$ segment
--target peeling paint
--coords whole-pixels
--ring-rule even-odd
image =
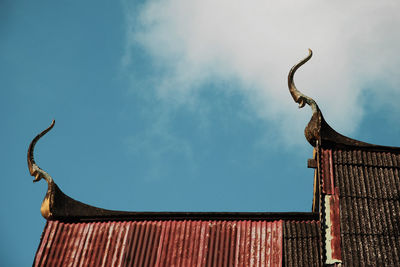
[[[337,251],[338,250],[336,246],[335,246],[337,242],[337,236],[335,235],[336,231],[335,227],[337,227],[337,225],[333,223],[331,216],[331,211],[333,207],[331,207],[331,203],[333,197],[329,195],[325,195],[325,215],[326,213],[325,222],[325,227],[326,225],[325,234],[325,238],[326,260],[326,264],[330,264],[341,263],[342,261],[336,257]],[[339,250],[340,248],[340,241],[339,243]],[[339,234],[340,236],[340,232],[339,230]]]

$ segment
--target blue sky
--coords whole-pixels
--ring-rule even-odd
[[[312,157],[312,148],[303,137],[303,130],[311,115],[309,107],[299,110],[287,91],[286,77],[290,67],[306,55],[308,46],[314,50],[314,58],[299,71],[296,81],[298,88],[316,100],[330,125],[342,133],[367,142],[399,146],[399,58],[397,49],[400,45],[397,1],[355,1],[344,9],[341,1],[330,3],[307,1],[297,4],[281,1],[196,1],[169,0],[165,1],[71,1],[62,3],[51,1],[3,1],[0,5],[0,92],[2,165],[0,266],[27,266],[32,263],[45,222],[40,213],[40,205],[47,189],[44,181],[33,184],[26,165],[26,152],[31,139],[50,124],[52,119],[56,120],[55,128],[37,144],[35,156],[38,164],[49,173],[64,192],[75,199],[103,208],[136,211],[311,211],[313,171],[306,167],[307,158]]]

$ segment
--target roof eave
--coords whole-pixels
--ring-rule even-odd
[[[43,217],[48,220],[75,221],[90,221],[119,220],[253,220],[263,220],[267,221],[284,220],[307,221],[315,221],[319,220],[319,214],[311,212],[135,212],[110,210],[98,208],[81,202],[74,199],[63,193],[59,187],[54,182],[49,185],[48,191],[42,205],[42,213]],[[50,212],[44,213],[43,210],[47,210]]]
[[[305,129],[305,136],[307,140],[312,146],[316,147],[318,143],[322,147],[328,148],[331,147],[346,149],[350,148],[354,149],[385,152],[386,151],[394,152],[395,151],[400,152],[400,147],[386,146],[372,144],[353,139],[345,136],[339,133],[332,128],[325,120],[321,111],[318,109],[312,116],[310,121]]]

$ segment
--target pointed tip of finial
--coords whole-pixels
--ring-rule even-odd
[[[55,120],[53,119],[49,127],[44,130],[35,137],[31,142],[28,149],[27,157],[27,161],[30,174],[36,178],[32,182],[36,182],[43,178],[49,183],[53,181],[50,175],[43,170],[35,163],[34,156],[34,149],[36,144],[38,140],[53,128],[55,123]]]
[[[299,104],[299,108],[305,107],[305,104],[309,104],[315,113],[317,110],[317,105],[315,101],[311,98],[305,95],[298,90],[295,85],[294,80],[294,75],[298,68],[302,66],[304,64],[312,57],[313,53],[311,49],[309,47],[308,52],[309,52],[308,56],[292,67],[289,73],[288,78],[288,85],[290,93],[292,96],[295,102]]]

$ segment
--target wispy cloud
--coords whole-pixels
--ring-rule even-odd
[[[186,169],[194,170],[192,165],[193,161],[193,156],[192,149],[186,140],[177,137],[170,128],[169,122],[171,116],[167,108],[164,108],[160,114],[156,116],[153,111],[146,115],[147,118],[151,118],[151,124],[146,129],[128,137],[124,140],[124,144],[129,152],[140,157],[140,161],[151,163],[144,176],[147,181],[158,181],[170,171],[171,171],[165,163],[169,161],[185,159],[186,164],[192,164]],[[157,112],[160,109],[156,109]]]
[[[378,90],[368,84],[390,80],[385,89],[379,88],[379,94],[384,95],[400,85],[398,47],[400,47],[400,17],[398,13],[400,1],[322,1],[310,0],[306,1],[224,0],[154,0],[145,2],[139,9],[126,3],[127,41],[124,63],[127,67],[132,61],[131,48],[138,45],[151,55],[162,75],[156,79],[158,96],[162,99],[168,99],[172,96],[182,103],[193,98],[203,85],[212,81],[219,81],[235,83],[237,88],[247,97],[256,116],[275,123],[283,130],[290,129],[297,131],[304,127],[304,120],[311,113],[302,112],[294,117],[293,112],[296,107],[287,93],[286,78],[289,68],[306,55],[309,47],[314,50],[314,59],[297,72],[296,81],[298,88],[317,101],[329,121],[334,121],[335,127],[348,133],[356,129],[363,116],[363,109],[368,106],[363,104],[363,90]],[[381,102],[395,102],[390,96]]]

